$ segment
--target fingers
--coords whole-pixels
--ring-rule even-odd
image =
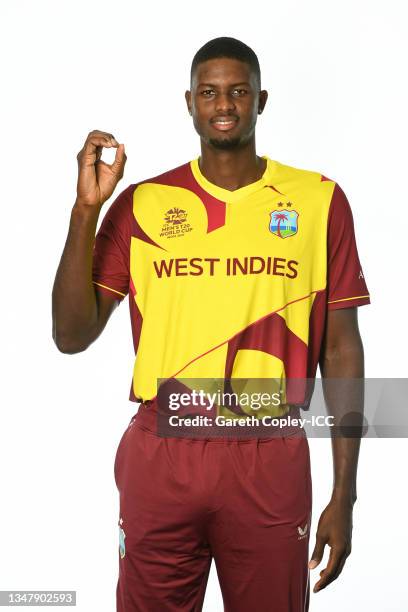
[[[124,144],[119,144],[115,155],[115,159],[111,166],[113,172],[120,178],[122,178],[124,172],[124,168],[127,158],[125,153]]]
[[[92,165],[101,158],[102,151],[103,147],[109,148],[112,147],[117,147],[120,145],[112,134],[98,130],[93,130],[88,134],[83,147],[80,151],[77,156],[78,163],[81,165]]]
[[[345,562],[351,551],[347,546],[335,547],[331,548],[331,549],[327,567],[320,572],[321,579],[314,585],[313,592],[317,592],[327,586],[339,576],[344,566]]]
[[[107,200],[112,194],[118,181],[123,176],[126,157],[124,150],[124,144],[120,145],[116,139],[112,134],[98,130],[93,130],[88,134],[83,147],[77,155],[78,166],[77,199],[89,205],[101,204]],[[112,148],[116,148],[115,155],[115,159],[112,165],[108,164],[101,159],[104,148]]]
[[[308,565],[310,569],[314,569],[321,561],[323,557],[325,547],[327,540],[323,537],[317,534],[316,539],[316,544],[312,556],[311,560]]]

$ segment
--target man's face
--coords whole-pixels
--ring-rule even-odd
[[[267,92],[259,90],[257,80],[247,63],[235,59],[225,58],[217,58],[198,64],[191,85],[191,91],[186,91],[185,95],[188,108],[192,115],[194,127],[204,142],[218,149],[232,149],[248,142],[254,135],[258,112],[263,110],[267,99]]]

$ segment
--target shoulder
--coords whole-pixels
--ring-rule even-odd
[[[283,162],[275,161],[272,163],[276,164],[276,168],[280,176],[285,177],[294,181],[304,183],[311,186],[311,185],[320,186],[321,184],[328,183],[333,188],[336,183],[335,179],[330,178],[324,173],[320,171],[304,168],[282,163]]]
[[[122,214],[127,208],[131,208],[133,197],[134,192],[137,186],[137,183],[132,183],[117,193],[115,195],[113,200],[109,206],[108,209],[111,214]]]
[[[112,202],[106,206],[106,208],[101,225],[101,230],[112,230],[113,227],[119,231],[124,232],[129,231],[131,224],[133,206],[133,195],[136,188],[137,184],[133,183],[114,194]]]
[[[341,211],[343,215],[351,212],[350,204],[343,188],[338,181],[319,170],[314,170],[296,167],[286,164],[280,162],[276,162],[280,176],[286,177],[288,181],[310,191],[316,196],[321,194],[331,214]]]
[[[130,227],[135,211],[135,206],[145,201],[144,195],[148,195],[147,201],[150,203],[149,197],[152,186],[171,186],[190,187],[192,176],[190,162],[186,162],[176,167],[130,184],[116,194],[111,204],[108,205],[104,220],[106,224],[110,222],[125,227],[126,223]]]
[[[190,160],[170,169],[159,173],[138,182],[134,187],[139,187],[140,185],[151,184],[178,186],[184,184],[192,176]]]

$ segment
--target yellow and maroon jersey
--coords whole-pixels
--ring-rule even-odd
[[[359,260],[350,205],[341,187],[334,181],[317,172],[285,165],[264,155],[268,165],[260,180],[231,192],[212,183],[201,173],[198,158],[157,176],[128,186],[109,207],[95,238],[93,261],[93,279],[96,289],[107,292],[121,301],[128,293],[134,347],[136,356],[129,400],[148,401],[157,396],[157,378],[315,378],[327,310],[370,304],[370,298]]]

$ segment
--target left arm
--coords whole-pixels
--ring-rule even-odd
[[[351,551],[353,505],[357,498],[356,477],[361,436],[345,437],[341,435],[332,435],[332,444],[334,475],[333,489],[330,501],[320,517],[316,535],[316,543],[309,566],[312,570],[321,562],[326,544],[331,548],[329,560],[326,568],[320,572],[320,579],[315,585],[313,591],[316,592],[324,588],[339,576]],[[357,307],[328,310],[326,328],[319,362],[326,403],[331,414],[357,414],[362,417],[363,404],[364,353],[358,326]],[[361,383],[354,381],[348,386],[343,380],[337,385],[324,384],[326,379],[361,379]],[[337,392],[341,387],[344,392]]]

